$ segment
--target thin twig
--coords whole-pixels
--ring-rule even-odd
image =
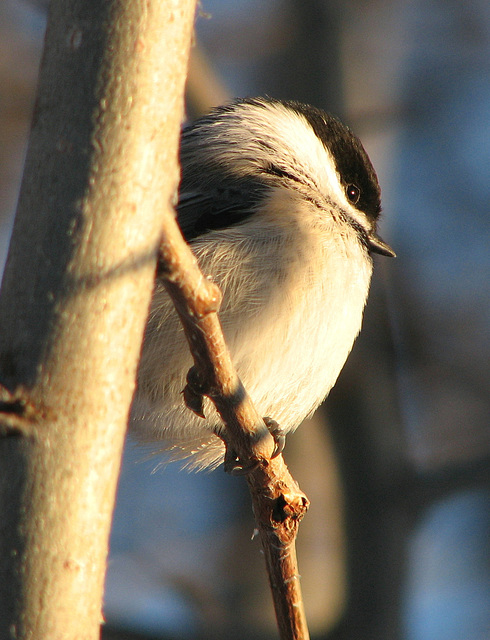
[[[218,287],[203,275],[189,247],[183,239],[175,219],[166,215],[160,252],[158,275],[162,278],[179,314],[194,360],[194,367],[202,392],[213,401],[227,428],[226,445],[240,461],[250,461],[253,468],[247,476],[254,512],[264,550],[281,640],[307,640],[309,636],[304,611],[296,559],[295,542],[298,526],[308,507],[308,500],[290,474],[281,455],[271,459],[274,448],[273,439],[243,386],[235,370],[225,343],[217,312],[222,297]]]

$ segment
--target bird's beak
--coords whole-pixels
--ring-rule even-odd
[[[369,247],[372,252],[380,254],[389,257],[396,257],[396,254],[390,246],[386,243],[373,231],[368,236]]]

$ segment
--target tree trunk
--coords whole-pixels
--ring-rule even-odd
[[[0,639],[98,639],[108,538],[124,434],[155,270],[162,211],[169,207],[178,179],[177,152],[185,76],[196,0],[52,0],[38,93],[17,214],[0,299]]]

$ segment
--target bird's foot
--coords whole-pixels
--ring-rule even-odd
[[[251,458],[244,460],[237,453],[229,444],[225,443],[226,447],[224,461],[224,468],[225,472],[235,476],[243,476],[249,474],[257,468],[259,461],[255,459]]]
[[[233,447],[225,440],[226,451],[224,461],[224,470],[232,475],[246,475],[258,467],[259,461],[252,457],[245,460],[239,456]],[[285,446],[285,434],[276,421],[268,417],[262,418],[267,428],[274,440],[275,446],[271,456],[271,460],[281,454]]]
[[[276,421],[269,417],[264,417],[263,419],[266,426],[273,438],[275,443],[275,447],[271,456],[271,458],[274,458],[281,454],[285,447],[286,440],[286,436],[285,432]]]
[[[193,366],[188,370],[186,381],[186,385],[182,391],[186,407],[188,408],[201,418],[205,418],[204,409],[204,402],[205,388],[199,376],[197,369]]]

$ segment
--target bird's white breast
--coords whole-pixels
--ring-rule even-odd
[[[372,261],[353,228],[338,218],[333,211],[320,212],[317,207],[289,189],[277,189],[271,193],[267,214],[256,215],[243,225],[206,234],[192,244],[204,273],[211,276],[221,286],[224,296],[220,316],[226,340],[239,375],[261,415],[274,418],[285,431],[293,429],[322,401],[336,381],[360,329],[372,271]],[[200,419],[184,406],[181,392],[192,360],[180,326],[167,295],[160,284],[156,289],[141,361],[138,392],[133,411],[133,424],[145,439],[164,439],[183,448],[183,456],[193,453],[196,466],[219,463],[223,450],[222,442],[210,432],[221,423],[210,402],[206,408],[207,420]],[[288,224],[284,224],[285,210],[289,216]]]

